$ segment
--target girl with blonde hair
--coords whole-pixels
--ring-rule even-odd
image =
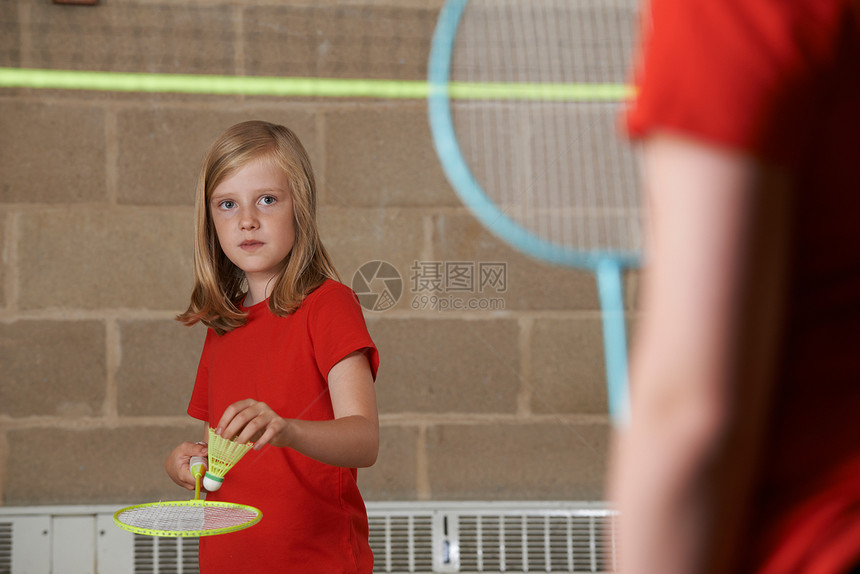
[[[204,422],[204,436],[211,425],[218,434],[243,442],[254,441],[255,447],[228,474],[221,488],[206,498],[252,505],[262,510],[262,522],[250,529],[200,541],[200,572],[236,572],[371,573],[373,564],[365,506],[356,485],[357,468],[371,466],[376,460],[379,438],[374,382],[378,366],[378,352],[367,330],[356,295],[339,281],[316,227],[316,189],[309,157],[295,134],[286,127],[260,121],[249,121],[232,126],[214,142],[207,153],[197,186],[193,289],[189,308],[177,318],[188,326],[200,321],[209,327],[187,413]],[[192,490],[195,484],[188,467],[191,456],[206,456],[206,444],[185,442],[175,448],[166,461],[166,470],[175,483]]]

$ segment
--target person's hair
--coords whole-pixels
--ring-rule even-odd
[[[312,168],[306,151],[296,135],[286,127],[262,121],[247,121],[232,126],[219,137],[208,150],[198,179],[195,204],[194,283],[189,308],[176,319],[187,325],[202,322],[220,335],[245,324],[248,316],[238,308],[246,289],[245,275],[222,251],[211,216],[209,202],[214,189],[224,180],[252,161],[266,159],[284,171],[289,181],[295,220],[295,239],[292,249],[285,259],[279,273],[273,278],[274,284],[268,303],[270,310],[278,316],[285,316],[295,311],[307,295],[329,278],[340,279],[319,237],[316,222],[316,190]]]

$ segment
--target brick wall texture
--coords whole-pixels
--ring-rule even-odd
[[[382,442],[378,464],[359,473],[366,500],[601,500],[609,436],[598,300],[591,273],[553,267],[527,258],[495,238],[473,218],[447,182],[433,150],[424,101],[220,96],[19,89],[0,90],[0,504],[7,505],[128,503],[188,496],[163,473],[164,457],[181,440],[198,440],[201,425],[184,414],[206,329],[184,327],[172,318],[186,307],[190,291],[193,187],[205,148],[226,126],[255,117],[288,125],[302,138],[315,165],[321,203],[319,226],[344,283],[350,284],[363,263],[383,260],[399,271],[404,289],[392,309],[364,313],[383,360],[377,382]],[[422,80],[440,0],[277,1],[273,0],[103,0],[95,7],[57,5],[45,0],[0,1],[0,66],[132,72],[305,76]],[[426,282],[446,265],[473,273],[472,288],[436,292],[450,305],[472,301],[481,308],[434,310]],[[480,264],[501,264],[506,284],[490,283],[478,290]]]

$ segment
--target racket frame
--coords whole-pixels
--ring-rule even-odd
[[[201,480],[205,470],[205,457],[192,457],[190,461],[190,469],[195,479],[195,495],[194,499],[182,501],[164,501],[134,505],[120,509],[113,516],[115,524],[122,529],[138,534],[163,537],[202,537],[229,533],[245,529],[258,523],[262,517],[262,511],[252,506],[235,503],[216,501],[208,501],[200,499]],[[239,524],[209,529],[185,530],[169,530],[140,527],[125,523],[120,519],[124,513],[153,508],[169,508],[171,507],[199,508],[204,511],[208,508],[214,509],[216,508],[236,510],[242,510],[254,514],[253,518]]]
[[[623,289],[623,270],[629,268],[637,268],[642,264],[639,252],[601,250],[587,251],[555,244],[538,236],[516,223],[491,200],[473,175],[458,144],[451,111],[451,63],[458,27],[469,0],[448,0],[441,10],[433,35],[428,66],[428,114],[434,145],[447,178],[463,202],[483,225],[502,240],[531,257],[554,264],[591,270],[595,273],[601,308],[609,413],[614,424],[622,426],[628,422],[630,414],[628,383],[627,346]],[[604,85],[598,85],[593,93],[580,99],[618,101],[631,94],[631,90],[606,90]]]
[[[230,533],[245,529],[258,523],[262,517],[262,512],[257,508],[247,505],[225,502],[194,499],[182,501],[164,501],[130,506],[119,510],[113,515],[115,524],[122,529],[138,534],[163,537],[200,537]],[[123,513],[150,508],[163,508],[165,507],[189,507],[205,509],[210,508],[218,508],[242,510],[255,514],[254,518],[241,524],[211,529],[185,530],[167,530],[134,526],[122,522],[120,518]]]

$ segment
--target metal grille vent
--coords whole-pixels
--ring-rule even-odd
[[[406,515],[373,515],[371,512],[368,518],[370,531],[370,543],[374,556],[374,572],[433,573],[433,513]]]
[[[616,570],[616,512],[600,502],[539,501],[481,502],[408,501],[367,503],[371,545],[375,558],[374,572],[390,574],[575,573],[610,573]],[[159,538],[135,535],[116,527],[113,521],[114,506],[0,508],[0,574],[50,574],[53,565],[62,564],[64,571],[75,572],[96,572],[147,574],[198,574],[198,538]]]
[[[143,536],[135,534],[134,539],[134,574],[199,574],[198,561],[198,538],[176,538]]]
[[[445,573],[476,574],[493,572],[610,573],[616,570],[616,513],[602,504],[582,503],[511,502],[507,503],[433,503],[413,504],[381,503],[368,507],[371,546],[375,556],[374,572],[406,574]]]
[[[12,534],[13,526],[11,522],[0,522],[0,574],[10,574],[12,570],[12,546],[13,538]]]
[[[476,514],[458,516],[457,535],[459,546],[459,573],[470,572],[614,572],[614,516],[536,515],[487,515]]]

